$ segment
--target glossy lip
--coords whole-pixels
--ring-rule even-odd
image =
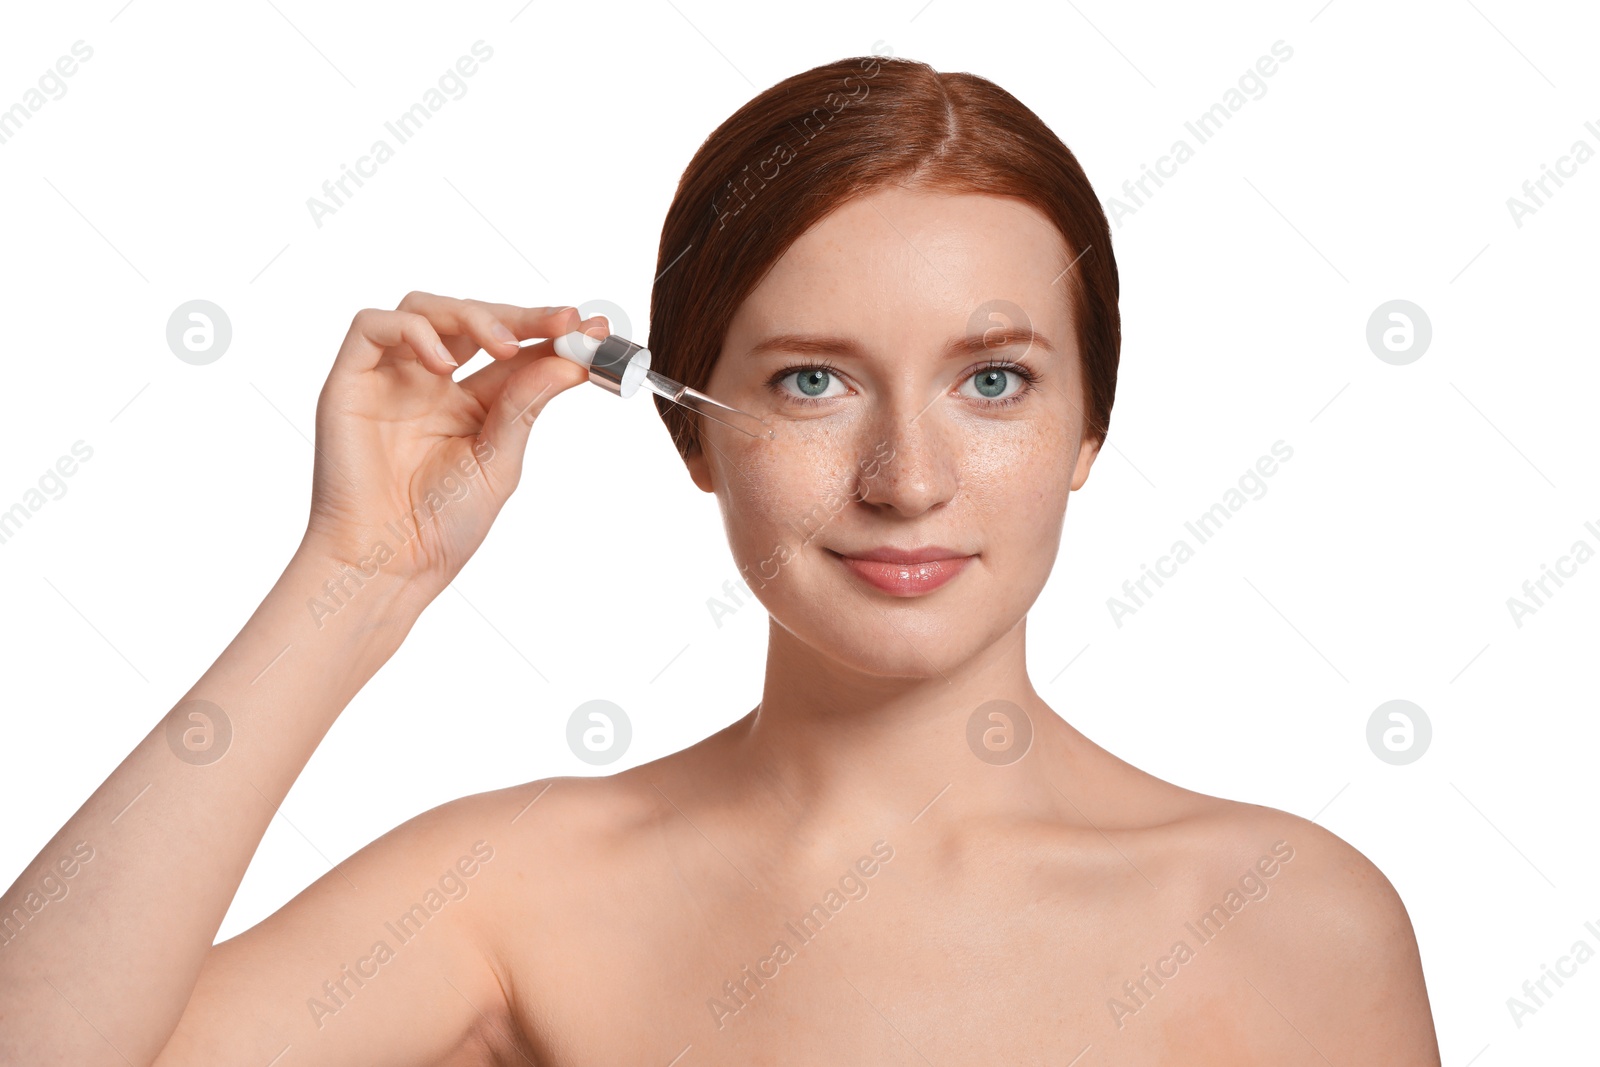
[[[913,597],[930,593],[956,577],[976,555],[961,556],[953,550],[933,546],[908,550],[879,548],[848,556],[834,551],[827,550],[860,578],[881,591],[897,597]]]

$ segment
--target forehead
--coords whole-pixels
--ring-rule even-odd
[[[845,203],[795,240],[737,312],[730,326],[729,345],[751,344],[769,332],[837,331],[879,341],[891,337],[904,344],[925,335],[942,340],[970,322],[978,331],[994,325],[1011,325],[1020,312],[1037,330],[1071,345],[1066,269],[1074,255],[1053,223],[1035,207],[1016,198],[967,193],[943,194],[892,186]]]

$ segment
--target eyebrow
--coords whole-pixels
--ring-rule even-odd
[[[771,336],[753,345],[747,353],[752,356],[781,351],[810,355],[842,355],[861,359],[865,353],[851,338],[823,335],[790,333]],[[945,359],[979,354],[996,348],[1029,343],[1054,354],[1059,351],[1049,338],[1035,330],[1011,327],[997,327],[980,334],[956,338],[946,344]]]

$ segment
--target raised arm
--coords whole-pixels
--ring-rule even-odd
[[[471,804],[449,805],[411,821],[340,865],[255,929],[213,948],[216,933],[271,817],[338,714],[403,641],[419,614],[459,571],[518,482],[531,424],[552,396],[585,380],[584,369],[551,354],[549,341],[518,350],[514,338],[552,337],[580,326],[573,309],[523,308],[412,293],[394,310],[357,313],[318,402],[312,505],[306,535],[270,593],[218,659],[57,832],[0,899],[0,1062],[32,1064],[267,1063],[302,1035],[293,1063],[432,1062],[483,1018],[472,1002],[499,989],[474,938],[470,894],[442,909],[421,937],[395,949],[458,981],[462,997],[412,1002],[418,987],[391,973],[364,991],[342,976],[343,965],[369,971],[375,943],[404,914],[448,874],[470,886],[464,866],[484,863],[477,840],[458,840]],[[498,361],[458,383],[449,374],[481,347]],[[340,1015],[324,979],[378,1009]],[[315,1027],[307,1000],[321,994],[332,1011]]]

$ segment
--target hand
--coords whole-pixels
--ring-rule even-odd
[[[519,482],[531,426],[552,397],[587,380],[586,369],[553,353],[551,339],[578,328],[599,339],[608,333],[602,316],[580,322],[574,308],[528,308],[412,292],[392,311],[362,309],[356,315],[319,397],[316,416],[316,450],[310,518],[300,551],[349,565],[370,578],[378,571],[422,590],[429,599],[447,586],[486,536],[489,526]],[[450,375],[482,348],[497,360],[457,383]],[[523,349],[512,338],[548,338]]]

